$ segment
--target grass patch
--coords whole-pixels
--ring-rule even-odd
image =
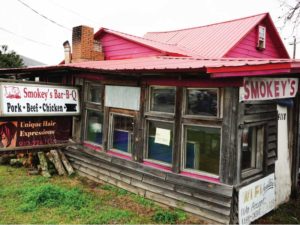
[[[117,195],[127,195],[128,193],[129,192],[125,190],[114,186],[107,184],[105,184],[101,186],[101,189],[113,192],[114,193]]]
[[[191,223],[191,222],[184,212],[173,210],[163,210],[152,201],[126,191],[108,184],[100,185],[84,181],[76,176],[71,178],[67,177],[55,176],[50,179],[45,178],[41,176],[27,176],[25,168],[14,168],[0,165],[0,224],[117,224],[142,224],[165,223]],[[193,223],[199,223],[196,219]]]
[[[23,202],[18,209],[24,212],[29,212],[33,211],[38,207],[70,207],[78,210],[84,207],[87,207],[91,202],[91,198],[81,190],[77,188],[71,188],[70,190],[51,184],[44,184],[42,185],[28,188],[23,190],[22,194]]]

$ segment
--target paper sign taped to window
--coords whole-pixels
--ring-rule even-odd
[[[158,144],[161,144],[169,146],[170,144],[171,134],[171,130],[167,129],[160,128],[156,128],[156,133],[154,142]]]

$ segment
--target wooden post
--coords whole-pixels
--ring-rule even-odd
[[[58,174],[62,176],[62,175],[66,175],[66,172],[60,159],[58,152],[55,150],[51,150],[48,154],[47,152],[47,156],[49,159],[54,165],[56,170],[57,170]]]
[[[48,166],[46,158],[44,152],[38,152],[38,156],[40,163],[41,170],[41,174],[45,177],[50,178],[51,176],[48,169]]]
[[[172,155],[173,161],[173,169],[172,167],[173,172],[178,173],[179,173],[181,165],[181,120],[182,105],[183,89],[182,87],[177,87],[176,90],[176,95],[175,114],[174,122],[175,124],[174,136],[174,140],[173,157]]]
[[[223,115],[222,134],[222,143],[220,159],[221,164],[220,173],[220,178],[223,183],[231,185],[236,183],[237,177],[237,139],[241,137],[237,137],[238,132],[237,131],[238,124],[237,123],[238,115],[238,104],[239,106],[238,99],[239,97],[238,92],[238,88],[225,88],[224,91]],[[239,112],[240,113],[244,112]]]
[[[67,171],[68,175],[71,175],[75,173],[73,169],[73,168],[68,160],[62,151],[62,150],[59,149],[58,152],[64,166]]]

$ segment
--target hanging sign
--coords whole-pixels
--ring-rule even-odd
[[[40,115],[38,116],[61,115],[76,115],[80,114],[79,100],[79,96],[78,89],[74,87],[70,87],[54,86],[29,84],[9,83],[1,83],[0,86],[0,116],[33,116]]]
[[[67,143],[71,135],[71,131],[72,117],[21,117],[17,118],[0,118],[0,134],[2,138],[0,141],[0,150],[7,150],[18,147],[24,147],[37,146]]]
[[[244,78],[243,85],[240,89],[240,93],[239,98],[240,102],[245,101],[278,99],[295,97],[296,93],[298,89],[298,78]]]
[[[239,224],[249,224],[253,221],[259,218],[269,212],[275,208],[275,177],[274,173],[270,175],[259,180],[244,187],[239,190]]]

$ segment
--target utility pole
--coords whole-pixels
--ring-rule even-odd
[[[300,42],[297,42],[297,39],[295,35],[293,38],[293,42],[289,43],[289,45],[293,45],[293,59],[297,58],[296,57],[296,50],[297,44]]]
[[[293,49],[293,59],[297,58],[296,57],[296,47],[297,43],[296,42],[296,36],[294,36]]]

